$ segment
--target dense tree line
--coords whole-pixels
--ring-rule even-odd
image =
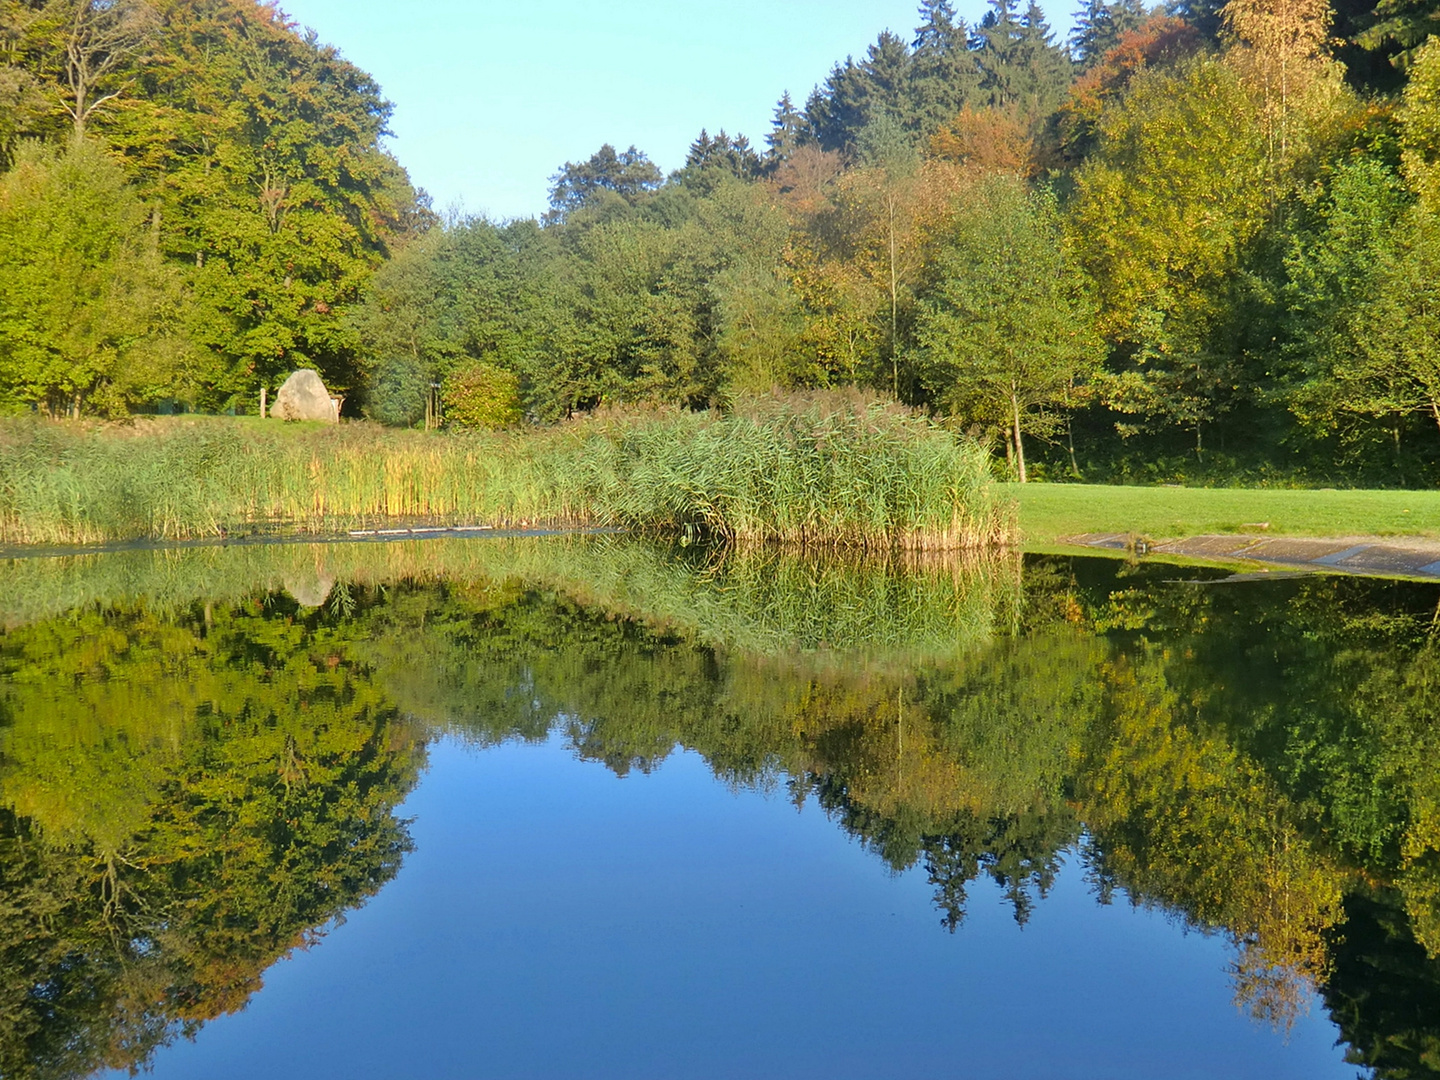
[[[1062,44],[1037,5],[992,0],[982,21],[968,26],[945,0],[924,0],[912,35],[888,33],[835,67],[800,106],[787,92],[763,141],[702,129],[681,169],[666,177],[638,147],[605,147],[553,176],[549,211],[536,220],[438,222],[379,143],[389,108],[369,76],[251,0],[7,0],[0,8],[0,236],[0,394],[11,409],[117,413],[171,398],[205,409],[244,408],[294,366],[312,365],[371,417],[392,424],[421,423],[445,383],[470,419],[548,421],[604,404],[724,405],[738,393],[863,384],[925,409],[1003,451],[1014,475],[1161,478],[1232,476],[1423,483],[1440,473],[1440,383],[1432,295],[1440,258],[1440,47],[1429,41],[1440,11],[1431,0],[1181,0],[1162,12],[1138,0],[1086,0]]]
[[[1425,46],[1433,12],[1421,5],[1329,6],[1321,0],[1182,4],[1161,13],[1132,0],[1086,3],[1064,48],[1038,11],[995,0],[981,24],[966,27],[943,0],[926,0],[911,40],[885,33],[861,56],[837,65],[801,108],[784,95],[763,150],[742,137],[702,132],[679,171],[666,178],[635,148],[603,150],[558,171],[544,222],[459,221],[436,231],[378,272],[359,318],[371,348],[373,413],[403,423],[421,415],[423,386],[476,362],[514,372],[525,412],[542,421],[607,402],[655,401],[695,407],[754,390],[864,384],[889,392],[1003,448],[1013,472],[1168,479],[1216,475],[1422,482],[1440,463],[1440,376],[1433,375],[1431,174],[1439,130],[1440,52]]]
[[[14,407],[38,403],[51,413],[116,413],[171,397],[212,409],[230,406],[299,366],[314,366],[343,388],[358,380],[358,338],[343,317],[374,269],[431,219],[402,169],[379,145],[390,109],[373,80],[311,35],[299,33],[273,6],[242,0],[3,0],[0,14],[0,162],[9,169],[0,179],[0,398]]]

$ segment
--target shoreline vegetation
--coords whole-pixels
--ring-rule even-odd
[[[728,414],[659,410],[612,412],[537,430],[436,436],[358,424],[317,428],[208,419],[79,425],[26,420],[0,424],[0,544],[21,545],[196,539],[270,528],[308,535],[404,519],[453,524],[608,527],[698,539],[872,549],[951,550],[1010,546],[1016,539],[1013,503],[996,496],[984,448],[911,412],[856,393],[756,397],[742,401]]]
[[[1440,56],[1432,3],[1319,0],[1083,0],[1063,41],[1043,4],[988,0],[963,21],[950,0],[923,0],[911,32],[884,31],[794,98],[785,92],[760,138],[703,126],[667,174],[617,118],[617,141],[555,166],[544,211],[504,219],[438,213],[392,152],[383,88],[324,38],[259,0],[0,0],[0,416],[95,418],[249,411],[298,369],[314,369],[348,416],[395,428],[551,423],[593,409],[655,405],[719,408],[745,394],[854,388],[887,395],[976,437],[1014,479],[1408,488],[1440,484],[1440,377],[1433,362],[1440,294]],[[951,528],[922,522],[915,543]]]

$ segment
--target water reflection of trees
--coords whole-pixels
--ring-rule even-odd
[[[1424,943],[1437,906],[1429,889],[1429,817],[1436,783],[1431,682],[1433,589],[1328,578],[1266,585],[1173,584],[1174,570],[1051,563],[1031,564],[1024,610],[1000,627],[989,646],[902,662],[846,665],[825,654],[753,655],[708,647],[700,634],[647,628],[532,592],[476,621],[431,622],[431,655],[457,658],[440,665],[457,680],[439,698],[473,702],[475,685],[524,686],[525,722],[507,721],[504,706],[460,725],[482,741],[562,724],[580,753],[619,770],[650,767],[678,745],[704,753],[717,773],[741,784],[787,777],[794,798],[814,798],[892,867],[925,866],[946,925],[963,921],[967,887],[982,875],[1000,883],[1022,921],[1048,887],[1062,852],[1075,851],[1104,899],[1116,892],[1231,936],[1237,998],[1258,1016],[1286,1025],[1318,986],[1333,1005],[1349,907],[1358,896],[1399,911],[1398,926]],[[1371,1061],[1366,1034],[1356,1027],[1357,1053]],[[437,701],[433,716],[466,715]],[[1414,1031],[1389,1043],[1414,1044]]]
[[[1439,1074],[1440,770],[1437,766],[1435,591],[1422,586],[1334,579],[1250,584],[1173,584],[1173,569],[1032,559],[1022,594],[1005,566],[801,563],[770,555],[713,557],[614,544],[542,557],[523,547],[499,548],[485,567],[353,567],[320,612],[263,591],[205,603],[169,578],[175,615],[161,618],[140,604],[37,621],[4,637],[1,930],[10,999],[0,1005],[0,1074],[74,1074],[93,1064],[141,1061],[155,1043],[244,1001],[266,965],[393,874],[406,839],[390,811],[415,777],[423,733],[443,731],[483,743],[564,732],[580,755],[618,771],[653,768],[678,746],[696,750],[734,784],[785,785],[795,800],[813,799],[892,868],[924,867],[945,926],[961,925],[973,882],[997,882],[1022,923],[1049,889],[1062,857],[1082,860],[1098,897],[1158,906],[1233,939],[1237,996],[1259,1016],[1286,1024],[1317,987],[1359,1059],[1394,1077]],[[56,931],[41,941],[22,932],[36,918]]]
[[[299,947],[394,876],[410,840],[392,810],[413,783],[423,760],[423,743],[347,653],[343,633],[292,619],[288,611],[241,608],[167,621],[137,610],[79,615],[10,632],[0,648],[4,718],[0,744],[0,1075],[17,1078],[85,1076],[101,1067],[130,1068],[143,1064],[156,1047],[244,1004],[274,960]]]

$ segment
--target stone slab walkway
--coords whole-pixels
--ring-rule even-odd
[[[1131,534],[1093,533],[1064,538],[1065,543],[1102,549],[1132,551],[1139,555],[1166,554],[1205,559],[1242,561],[1313,570],[1387,576],[1428,577],[1440,579],[1440,541],[1417,538],[1348,537],[1337,538],[1270,537],[1254,535],[1209,535],[1150,543]]]

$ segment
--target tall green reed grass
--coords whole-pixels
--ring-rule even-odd
[[[729,414],[658,411],[606,414],[552,428],[511,433],[430,435],[360,424],[315,429],[213,419],[82,426],[24,420],[0,422],[0,544],[62,544],[203,538],[267,529],[310,534],[414,519],[449,524],[613,526],[722,539],[873,548],[956,549],[1003,545],[1014,536],[1014,509],[991,489],[984,450],[901,408],[849,393],[764,398],[743,402]]]

